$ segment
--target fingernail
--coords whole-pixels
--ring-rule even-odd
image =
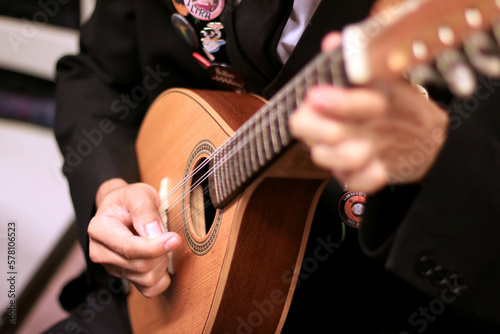
[[[173,237],[167,241],[165,245],[165,248],[168,250],[172,250],[178,247],[180,243],[180,242],[177,237]]]
[[[160,224],[156,221],[155,221],[145,225],[145,229],[147,237],[151,239],[156,237],[162,234],[162,230]]]

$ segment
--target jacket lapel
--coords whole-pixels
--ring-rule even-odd
[[[276,77],[263,91],[262,94],[265,98],[269,98],[281,88],[285,84],[308,62],[316,55],[320,52],[321,41],[328,32],[335,31],[340,31],[347,24],[359,21],[367,17],[375,0],[323,0],[319,5],[309,24],[288,60]]]
[[[250,85],[248,89],[253,92],[258,92],[274,78],[280,71],[281,65],[276,55],[276,47],[283,29],[290,14],[293,4],[293,0],[243,0],[236,8],[227,8],[224,14],[223,23],[226,28],[226,34],[227,42],[226,51],[232,65],[236,67]]]

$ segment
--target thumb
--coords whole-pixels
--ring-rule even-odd
[[[154,188],[144,183],[135,183],[137,184],[130,185],[125,192],[124,197],[125,205],[129,210],[133,226],[137,233],[148,240],[153,239],[165,233],[158,207],[159,199],[157,192]]]

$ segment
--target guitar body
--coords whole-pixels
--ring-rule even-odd
[[[346,27],[342,33],[344,44],[340,47],[317,56],[267,103],[252,95],[218,92],[192,91],[179,89],[166,91],[154,102],[144,121],[137,140],[137,153],[142,180],[159,190],[162,201],[160,211],[166,219],[165,227],[182,235],[182,244],[172,255],[173,272],[171,285],[164,294],[148,300],[133,288],[129,298],[129,309],[133,329],[137,333],[273,333],[281,330],[291,302],[301,264],[312,219],[319,196],[330,175],[313,166],[303,145],[294,141],[288,129],[288,116],[300,103],[306,91],[315,84],[332,83],[339,85],[368,85],[374,82],[408,79],[415,70],[426,70],[428,63],[438,61],[440,65],[430,79],[442,78],[454,93],[465,97],[475,85],[474,74],[464,81],[464,66],[470,66],[455,55],[463,40],[465,53],[472,65],[485,75],[500,76],[498,61],[491,66],[489,49],[500,42],[498,27],[494,30],[496,42],[481,32],[492,27],[500,14],[500,1],[466,0],[408,0],[399,8],[379,9],[380,14],[363,22]],[[476,44],[476,39],[484,42],[486,37],[487,44]],[[417,82],[429,79],[416,76]]]
[[[308,158],[308,152],[299,144],[293,145],[229,204],[200,220],[197,191],[189,191],[197,177],[184,180],[187,174],[196,174],[196,169],[213,150],[221,146],[264,102],[255,96],[234,93],[193,91],[179,89],[166,91],[155,101],[145,119],[137,140],[137,151],[142,180],[159,190],[162,179],[167,178],[168,203],[167,230],[179,232],[183,243],[172,255],[173,272],[171,285],[166,292],[156,298],[148,299],[133,288],[129,297],[129,310],[134,333],[230,333],[237,332],[268,333],[279,332],[285,320],[297,279],[315,207],[322,189],[329,175],[314,167]]]

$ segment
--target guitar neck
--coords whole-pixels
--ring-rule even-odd
[[[339,47],[331,52],[322,53],[315,58],[292,80],[279,91],[268,103],[255,114],[221,147],[211,156],[211,174],[209,178],[211,200],[215,207],[222,207],[233,199],[241,190],[261,173],[295,141],[291,136],[288,125],[289,116],[302,101],[306,93],[312,86],[327,83],[332,83],[338,86],[342,86],[347,84],[343,63],[342,52]]]
[[[216,208],[225,205],[293,143],[288,126],[289,115],[301,102],[307,90],[316,84],[329,83],[339,86],[368,84],[376,80],[396,80],[405,77],[414,83],[423,84],[429,79],[447,85],[453,94],[463,97],[472,94],[476,86],[474,70],[489,76],[500,77],[500,56],[496,54],[500,43],[500,0],[407,0],[388,9],[383,9],[376,15],[362,22],[348,26],[342,32],[343,46],[332,51],[320,54],[311,62],[246,123],[242,126],[230,140],[213,154],[209,179],[211,200]],[[429,63],[437,63],[436,69]],[[419,73],[432,73],[423,76]]]

